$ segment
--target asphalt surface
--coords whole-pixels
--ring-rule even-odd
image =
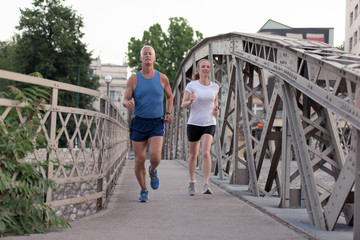
[[[160,187],[156,190],[151,189],[148,178],[149,195],[150,203],[138,203],[140,189],[133,172],[134,160],[128,160],[125,164],[107,208],[94,215],[70,222],[71,228],[57,230],[55,229],[48,233],[3,238],[7,240],[15,239],[60,240],[75,240],[149,239],[170,240],[205,239],[275,240],[326,239],[352,239],[352,229],[343,225],[330,232],[317,229],[307,222],[306,209],[281,209],[277,207],[278,203],[261,197],[255,198],[248,194],[245,186],[237,186],[226,184],[226,181],[219,181],[216,177],[212,177],[211,187],[213,195],[201,194],[202,177],[200,172],[197,176],[197,192],[194,197],[187,194],[188,174],[184,160],[174,161],[163,160],[158,168],[158,174],[160,181]],[[149,165],[149,161],[146,161],[146,169]]]

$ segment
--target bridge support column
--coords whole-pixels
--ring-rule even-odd
[[[351,149],[351,154],[355,161],[355,193],[354,212],[354,239],[360,239],[360,151],[355,151],[360,148],[360,130],[358,130],[354,128],[353,130],[354,132],[352,137],[353,141],[353,145]],[[360,87],[358,87],[357,90],[356,98],[357,104],[358,109],[360,110]]]

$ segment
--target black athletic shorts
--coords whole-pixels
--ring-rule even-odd
[[[135,116],[134,116],[131,122],[130,131],[130,139],[134,141],[141,142],[142,142],[152,137],[157,136],[164,136],[165,130],[165,122],[163,118],[164,117],[161,117],[153,119],[146,119]]]
[[[187,127],[187,133],[188,141],[193,142],[199,141],[201,138],[203,134],[209,134],[213,136],[213,138],[215,133],[216,127],[216,125],[204,126],[199,126],[188,124]]]

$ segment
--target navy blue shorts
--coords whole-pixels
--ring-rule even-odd
[[[188,124],[187,127],[187,133],[188,141],[191,142],[195,142],[200,140],[203,134],[209,134],[213,136],[214,138],[216,127],[215,125],[205,126],[199,126]]]
[[[145,141],[150,138],[156,136],[164,136],[165,132],[165,122],[163,118],[164,117],[161,117],[153,119],[147,119],[134,116],[131,122],[130,131],[130,139],[134,141],[141,142]]]

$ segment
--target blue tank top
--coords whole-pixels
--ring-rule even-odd
[[[136,73],[137,77],[137,84],[133,93],[133,97],[135,102],[134,115],[143,118],[154,119],[163,116],[163,107],[164,89],[160,81],[160,73],[156,70],[153,78],[148,79],[143,77],[140,71]]]

